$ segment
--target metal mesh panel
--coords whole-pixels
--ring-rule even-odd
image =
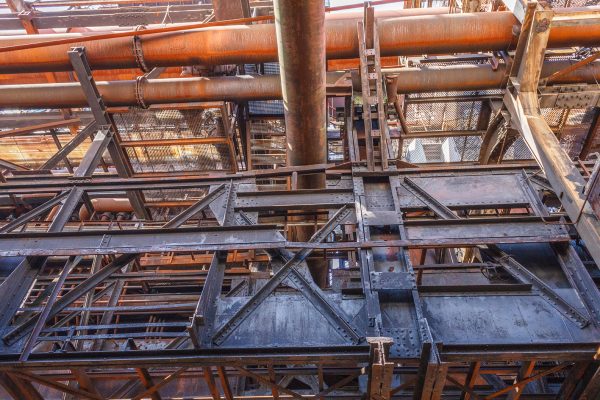
[[[202,138],[225,137],[225,132],[221,109],[217,108],[199,109],[149,109],[131,108],[128,112],[112,114],[120,136],[123,141],[133,142],[143,140],[173,140],[172,144],[160,146],[143,146],[125,147],[125,153],[129,157],[134,173],[165,172],[218,170],[231,169],[231,158],[227,144],[177,144],[177,140],[183,140],[193,138]]]
[[[407,105],[406,112],[406,118],[410,130],[415,132],[430,131],[463,130],[476,130],[481,105],[480,101],[451,102],[435,103],[411,103]]]
[[[407,99],[425,98],[440,97],[449,97],[472,96],[491,96],[496,95],[501,96],[504,92],[500,89],[487,89],[489,90],[467,91],[443,91],[435,92],[415,93],[407,95]],[[439,63],[442,64],[451,64],[449,63]],[[426,65],[430,65],[434,63],[429,63]]]
[[[533,157],[527,145],[522,137],[519,137],[506,151],[503,158],[505,160],[523,160],[532,159]]]
[[[579,155],[583,147],[583,143],[582,136],[586,137],[584,136],[587,130],[580,127],[564,127],[561,131],[561,133],[559,141],[561,146],[570,157],[573,158]]]
[[[411,132],[444,131],[463,130],[476,132],[482,106],[482,100],[465,101],[463,97],[472,96],[502,96],[502,90],[498,89],[477,91],[448,91],[411,94],[407,96],[406,115],[407,123]],[[442,138],[415,139],[403,141],[402,159],[412,163],[451,162],[469,162],[478,160],[482,139],[478,134],[470,136],[450,136]],[[462,98],[463,101],[435,101],[435,98],[453,97]],[[411,99],[433,99],[429,102],[424,103],[411,102]],[[394,140],[392,144],[395,152],[398,148],[398,141]],[[482,61],[473,61],[477,63]]]
[[[571,109],[568,116],[565,125],[591,124],[593,117],[593,109]]]
[[[554,128],[559,127],[565,111],[564,109],[548,108],[542,108],[541,113],[544,118],[550,127]]]
[[[211,137],[221,137],[225,136],[221,112],[220,108],[200,109],[166,109],[162,110],[150,109],[131,108],[129,112],[112,114],[120,136],[125,141],[164,139],[177,139]]]
[[[252,101],[248,102],[248,111],[250,115],[260,116],[273,115],[278,115],[283,116],[284,112],[283,100],[270,100],[268,101]],[[278,63],[263,63],[263,73],[267,75],[280,74],[280,68]],[[245,69],[246,73],[253,74],[258,74],[259,72],[256,64],[246,64]]]
[[[452,162],[468,162],[478,160],[482,141],[481,136],[453,136],[455,137],[416,139],[407,140],[403,141],[402,160],[412,163],[429,163]],[[395,152],[397,150],[397,140],[392,143]]]
[[[459,145],[459,151],[461,155],[461,161],[475,161],[479,159],[479,156],[482,140],[481,136],[465,136],[462,138],[455,138],[454,142]]]
[[[567,153],[572,158],[577,157],[580,155],[586,137],[591,127],[594,114],[594,108],[588,109],[571,109],[562,128],[559,133],[560,143]]]
[[[553,8],[575,7],[579,7],[592,6],[598,5],[598,0],[547,0],[547,3]]]
[[[162,172],[193,171],[218,170],[231,169],[231,162],[229,158],[221,157],[228,152],[228,147],[224,144],[203,144],[201,145],[182,145],[146,147],[128,147],[124,150],[129,158],[135,173]]]
[[[280,74],[280,68],[279,63],[264,63],[264,74],[268,75],[279,74]]]
[[[258,120],[256,119],[251,121],[251,131],[253,138],[263,137],[267,137],[280,136],[285,137],[285,121],[282,119],[272,119]]]
[[[252,101],[248,103],[249,114],[253,116],[262,116],[283,115],[284,112],[283,101],[279,100],[271,100],[267,101]]]
[[[285,122],[283,118],[280,119],[262,119],[258,120],[254,119],[249,121],[251,143],[250,152],[251,164],[253,169],[267,169],[281,167],[286,165],[286,153]],[[268,190],[280,189],[287,183],[286,179],[269,178],[257,180],[258,188]]]
[[[557,134],[562,147],[568,153],[570,157],[576,157],[580,154],[583,144],[591,126],[594,114],[593,109],[573,109],[551,108],[545,108],[540,111],[548,124]]]
[[[253,120],[250,122],[251,144],[251,155],[252,165],[254,169],[268,168],[272,168],[276,166],[285,166],[286,162],[285,135],[285,121],[281,119],[275,119],[273,120]]]

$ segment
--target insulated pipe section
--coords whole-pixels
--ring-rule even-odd
[[[155,34],[135,38],[127,37],[0,53],[0,73],[63,71],[72,69],[67,54],[70,47],[85,45],[91,67],[95,69],[110,69],[142,67],[146,69],[160,66],[243,64],[277,61],[277,45],[274,24],[256,24],[258,25],[217,27],[178,32]],[[482,13],[414,16],[410,18],[383,19],[378,22],[381,56],[389,56],[508,50],[516,45],[519,23],[510,11]],[[329,20],[325,26],[327,59],[358,58],[358,39],[355,25],[345,20]],[[548,48],[575,46],[596,46],[600,41],[600,24],[556,27],[551,30]],[[77,37],[76,33],[55,35],[13,36],[0,38],[0,47],[68,37]]]
[[[306,0],[299,2],[292,0],[274,0],[274,6],[276,33],[282,93],[285,113],[287,162],[287,166],[297,166],[326,163],[327,157],[326,126],[326,76],[325,31],[324,24],[325,14],[322,0]],[[298,188],[325,188],[325,179],[324,174],[300,176],[298,182]]]
[[[248,74],[232,77],[160,79],[100,82],[96,83],[106,105],[113,107],[122,106],[215,101],[228,101],[237,102],[257,100],[270,100],[282,98],[280,77],[276,75],[252,76]],[[502,64],[496,71],[489,65],[455,65],[453,66],[392,69],[384,70],[386,76],[395,78],[388,87],[390,93],[394,90],[398,93],[420,93],[425,92],[498,89],[502,87],[506,71]],[[0,85],[0,108],[74,108],[87,106],[85,96],[78,83],[50,83],[46,84],[11,85]],[[554,84],[588,83],[593,84],[600,82],[600,62],[595,62],[561,77]],[[570,65],[569,61],[545,61],[541,76],[545,77]],[[332,81],[336,81],[340,73],[332,73]]]

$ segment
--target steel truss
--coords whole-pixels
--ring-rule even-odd
[[[548,212],[539,194],[546,190],[531,179],[537,168],[497,168],[493,171],[432,169],[425,173],[397,170],[370,172],[358,162],[351,169],[311,168],[327,172],[328,188],[323,190],[256,192],[251,174],[184,183],[189,187],[210,187],[210,193],[165,224],[133,220],[116,230],[105,224],[88,227],[67,220],[61,233],[45,232],[49,223],[26,221],[0,236],[0,255],[27,255],[0,287],[2,298],[13,300],[4,310],[0,361],[4,389],[20,398],[44,397],[53,390],[87,398],[142,397],[172,393],[168,382],[203,377],[206,384],[198,392],[210,398],[252,395],[268,388],[272,396],[349,398],[369,391],[373,398],[447,396],[493,398],[509,393],[543,393],[543,378],[561,376],[566,390],[593,390],[600,299],[589,274],[570,241],[567,227]],[[318,231],[308,243],[287,242],[276,220],[289,212],[329,212],[329,221],[320,219]],[[310,256],[327,257],[330,263],[350,268],[333,269],[329,289],[315,286],[303,260]],[[63,194],[77,190],[92,196],[98,182],[107,190],[105,178],[90,177],[84,187],[45,187],[43,181],[23,190],[54,190],[71,210],[82,198]],[[181,251],[193,251],[199,257],[191,264],[204,267],[160,272],[161,253],[187,258]],[[535,260],[520,253],[530,245],[546,248],[550,271],[568,285],[557,284],[540,273]],[[588,377],[590,387],[569,383],[573,374]],[[463,247],[479,257],[457,259],[455,248]],[[123,386],[110,390],[105,385],[108,376],[120,378]],[[14,196],[21,195],[18,182],[6,183]],[[513,385],[498,377],[515,376]],[[172,181],[163,187],[177,187],[182,182]],[[111,190],[122,191],[118,179]],[[457,279],[457,272],[471,279]],[[203,210],[213,217],[201,218]]]
[[[598,220],[580,189],[589,188],[575,165],[560,150],[555,137],[539,116],[535,94],[553,14],[531,6],[521,15],[523,24],[502,108],[495,113],[490,127],[508,117],[536,156],[539,165],[419,168],[399,162],[386,121],[377,25],[370,7],[358,27],[362,113],[356,116],[351,86],[344,114],[348,164],[292,167],[270,170],[183,176],[132,176],[112,119],[95,84],[83,47],[70,50],[69,56],[94,120],[40,168],[49,170],[92,134],[93,142],[73,175],[16,174],[0,184],[3,196],[24,202],[32,195],[43,203],[0,226],[0,257],[15,257],[0,286],[0,386],[12,399],[77,398],[99,399],[136,398],[254,399],[258,398],[423,399],[592,399],[600,396],[600,366],[597,359],[600,339],[600,294],[597,288]],[[189,189],[204,193],[166,221],[152,220],[142,193],[148,190]],[[81,207],[93,215],[93,200],[108,196],[128,199],[137,218],[121,222],[72,218]],[[498,139],[488,126],[474,131],[485,137],[479,160],[484,164],[498,157]],[[321,174],[327,181],[324,189],[295,189],[299,176]],[[70,21],[74,25],[109,19],[103,10],[82,10]],[[258,191],[257,180],[268,178],[292,181],[289,190]],[[312,260],[325,261],[328,284],[319,286],[309,267]],[[93,175],[108,151],[118,175]],[[311,224],[315,233],[306,241],[290,240],[290,230]],[[32,24],[51,27],[60,16],[49,13],[29,16]],[[560,92],[544,90],[540,101],[548,105],[570,101]],[[206,10],[203,6],[181,5],[173,9],[173,17],[185,22],[190,9]],[[144,23],[154,22],[151,13],[143,13]],[[557,24],[570,24],[560,15]],[[575,16],[585,21],[598,16]],[[432,131],[420,136],[446,134]]]

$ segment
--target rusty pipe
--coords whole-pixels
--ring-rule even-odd
[[[243,75],[232,77],[206,78],[182,78],[162,79],[97,82],[97,87],[105,102],[109,106],[125,106],[136,105],[141,98],[145,105],[172,103],[182,103],[208,101],[240,101],[281,99],[281,88],[280,79],[278,75],[258,76]],[[18,85],[0,85],[0,107],[23,108],[39,107],[68,108],[85,107],[87,102],[78,82],[69,83]]]
[[[53,207],[44,220],[45,221],[53,221],[54,219],[54,218],[60,209],[61,208],[60,205],[57,205]]]
[[[385,10],[375,9],[375,18],[378,20],[405,17],[410,17],[426,15],[444,15],[449,14],[449,7],[432,7],[430,8],[395,9],[389,9]],[[349,11],[327,12],[325,15],[325,21],[344,20],[349,24],[353,23],[354,24],[358,21],[363,19],[364,15],[364,9],[356,9],[358,10]]]
[[[139,105],[136,90],[137,84],[144,103],[148,105],[156,104],[179,103],[211,101],[233,101],[270,100],[282,98],[280,78],[276,75],[255,76],[242,75],[233,77],[157,79],[142,81],[129,80],[121,81],[97,82],[98,88],[106,104],[110,107]],[[460,65],[437,67],[428,66],[417,68],[387,69],[383,72],[389,77],[394,77],[388,87],[388,92],[407,93],[415,93],[441,91],[497,89],[502,87],[506,71],[502,64],[496,71],[489,65]],[[0,85],[0,108],[74,108],[87,106],[85,97],[78,83],[58,83],[15,85]],[[583,83],[593,84],[600,81],[600,62],[596,62],[561,77],[555,84]],[[541,76],[545,77],[570,65],[569,61],[545,61]],[[332,73],[332,81],[336,81],[340,73]]]
[[[425,66],[412,68],[384,69],[383,73],[388,77],[393,77],[387,88],[390,93],[417,93],[437,91],[443,91],[499,89],[503,87],[506,74],[506,65],[499,65],[495,71],[490,64],[477,65]],[[563,76],[554,83],[559,84],[584,83],[594,84],[598,82],[600,77],[600,62],[595,62]],[[541,78],[549,76],[555,72],[568,67],[571,63],[567,61],[546,61],[543,66]]]
[[[148,68],[160,66],[239,64],[277,61],[277,47],[274,23],[257,25],[217,27],[178,32],[154,34],[140,37],[135,41],[129,37],[0,53],[0,73],[62,71],[71,69],[67,52],[72,46],[81,45],[86,47],[92,69],[110,69],[133,68],[142,63]],[[434,54],[512,49],[516,43],[518,22],[510,12],[483,13],[415,16],[408,18],[381,19],[378,24],[381,56]],[[325,25],[327,59],[357,58],[358,54],[358,41],[356,26],[344,20],[329,20]],[[600,24],[593,25],[556,27],[552,29],[548,43],[550,48],[570,46],[596,46],[600,39]],[[0,46],[8,46],[55,38],[72,37],[68,34],[55,35],[15,36],[0,37]]]
[[[287,162],[287,166],[298,166],[325,163],[327,158],[326,125],[326,69],[324,15],[323,0],[307,0],[300,2],[289,0],[274,0],[275,21],[282,94],[285,113]],[[324,174],[299,176],[298,188],[321,188],[325,186]]]
[[[419,8],[391,10],[383,10],[375,9],[375,15],[376,19],[384,19],[404,17],[409,17],[421,15],[432,15],[449,14],[449,7],[432,7],[430,8]],[[132,26],[108,26],[76,27],[70,28],[68,33],[103,33],[124,31],[131,30]],[[328,12],[324,15],[326,20],[345,20],[350,23],[363,19],[363,10],[359,11]],[[12,36],[25,35],[28,33],[23,29],[9,29],[7,30],[0,30],[0,36]],[[64,32],[58,32],[54,29],[47,28],[38,30],[40,34],[60,34]],[[164,24],[151,24],[144,26],[150,29],[164,27]],[[168,25],[172,26],[185,25],[185,23],[174,23]]]
[[[112,212],[115,213],[129,212],[133,212],[133,208],[128,198],[93,198],[91,202],[96,213]],[[89,220],[90,216],[89,212],[84,204],[79,211],[79,217],[81,221]]]

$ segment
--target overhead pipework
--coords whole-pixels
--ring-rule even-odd
[[[140,105],[141,100],[145,105],[179,103],[190,101],[196,102],[229,101],[238,102],[282,99],[281,77],[276,75],[239,75],[227,77],[175,78],[132,80],[98,81],[97,87],[107,105],[113,107]],[[407,93],[423,93],[435,91],[487,90],[501,88],[506,76],[506,66],[503,64],[495,67],[489,63],[484,64],[436,66],[423,65],[419,67],[389,68],[381,70],[388,79],[388,92]],[[41,106],[50,108],[71,107],[85,107],[86,100],[79,83],[63,83],[33,84],[12,84],[0,85],[0,107],[37,108]],[[554,85],[569,84],[594,84],[600,80],[600,62],[592,62],[584,68],[575,70],[561,76],[551,83]],[[570,61],[545,61],[541,73],[542,79],[570,66]],[[299,85],[291,87],[289,98],[294,93],[306,91],[307,80],[293,80],[292,85]],[[344,77],[344,72],[329,72],[325,75],[328,81],[337,82]],[[339,89],[349,88],[352,82],[348,79],[334,87],[330,85],[332,95]],[[289,107],[289,112],[295,112],[293,107]],[[312,120],[303,122],[312,124]],[[318,139],[316,134],[311,138]]]
[[[271,62],[276,61],[278,56],[275,24],[256,24],[258,25],[205,28],[182,32],[162,33],[84,42],[5,52],[1,48],[55,39],[86,37],[85,34],[57,34],[30,36],[5,36],[0,38],[0,73],[63,71],[71,69],[67,53],[71,47],[85,46],[88,52],[91,69],[110,69],[137,68],[142,62],[148,68],[164,66],[237,64]],[[509,12],[436,15],[422,15],[414,17],[383,19],[378,20],[381,56],[405,56],[427,54],[444,54],[485,51],[501,51],[515,48],[518,37],[514,27],[518,25],[518,20]],[[328,21],[325,25],[325,46],[327,59],[357,58],[359,53],[358,37],[356,33],[355,18]],[[600,27],[593,25],[560,26],[552,30],[548,44],[549,48],[576,46],[596,46],[600,39]]]

